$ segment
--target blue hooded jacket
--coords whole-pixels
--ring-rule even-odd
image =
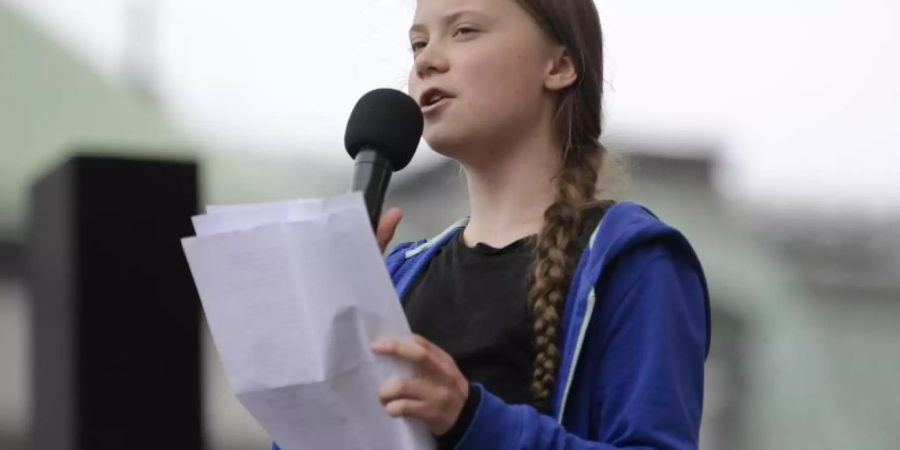
[[[513,449],[680,450],[697,449],[702,411],[705,360],[709,350],[711,329],[708,291],[700,262],[684,236],[638,204],[623,201],[611,207],[597,226],[576,267],[563,312],[560,338],[561,362],[553,393],[551,415],[542,415],[533,406],[508,404],[476,383],[472,384],[483,394],[472,421],[455,448],[459,450]],[[386,265],[401,299],[440,248],[466,226],[464,219],[433,239],[398,245],[387,257]]]

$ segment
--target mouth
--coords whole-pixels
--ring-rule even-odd
[[[422,93],[419,99],[419,104],[424,115],[437,110],[439,108],[448,103],[450,99],[455,98],[455,96],[437,88],[431,88]]]

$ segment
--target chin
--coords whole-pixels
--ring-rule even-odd
[[[480,124],[469,121],[452,122],[444,120],[435,123],[426,123],[423,135],[425,140],[434,151],[445,156],[461,162],[473,159],[470,153],[482,151],[485,143],[492,140],[492,124]]]
[[[468,140],[466,135],[455,130],[449,130],[445,127],[427,125],[423,135],[425,140],[433,150],[440,154],[454,159],[458,159],[464,154],[465,148],[471,146],[466,144]]]

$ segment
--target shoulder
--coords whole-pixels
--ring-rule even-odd
[[[417,258],[409,255],[416,249],[427,243],[427,239],[421,239],[417,241],[404,242],[395,246],[390,250],[385,258],[385,265],[390,276],[395,284],[399,275],[406,271],[405,269],[410,266],[410,263],[414,262]]]
[[[397,272],[403,268],[419,262],[427,261],[434,252],[433,251],[444,245],[457,231],[468,223],[468,218],[458,220],[439,234],[431,238],[400,243],[392,248],[385,258],[385,262],[389,272],[393,278]]]
[[[627,259],[636,263],[645,262],[658,258],[676,259],[682,260],[702,271],[699,260],[692,246],[685,235],[678,229],[666,223],[645,206],[634,202],[619,202],[609,208],[593,232],[584,251],[595,271],[618,260]]]
[[[408,259],[407,253],[428,242],[427,239],[421,239],[416,241],[402,242],[392,247],[385,257],[386,262],[389,265]]]
[[[597,228],[586,251],[587,262],[583,274],[595,289],[606,321],[623,319],[631,314],[622,314],[629,311],[647,319],[662,314],[671,318],[677,316],[673,310],[688,314],[705,329],[707,350],[710,327],[708,287],[700,259],[686,236],[678,229],[664,222],[646,207],[633,202],[622,202],[612,207]]]

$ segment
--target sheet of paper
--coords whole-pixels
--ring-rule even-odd
[[[368,344],[378,336],[410,337],[410,331],[372,233],[361,195],[350,194],[323,201],[277,202],[257,205],[211,208],[208,214],[194,218],[198,236],[182,242],[214,340],[235,395],[284,450],[345,449],[434,449],[434,441],[422,424],[414,420],[389,418],[378,401],[377,388],[391,376],[412,376],[412,368],[393,359],[373,354]]]
[[[349,193],[326,199],[303,199],[253,204],[208,206],[206,215],[196,216],[192,219],[197,236],[204,236],[213,234],[246,229],[266,224],[278,222],[303,221],[348,208],[358,207],[357,194]]]

